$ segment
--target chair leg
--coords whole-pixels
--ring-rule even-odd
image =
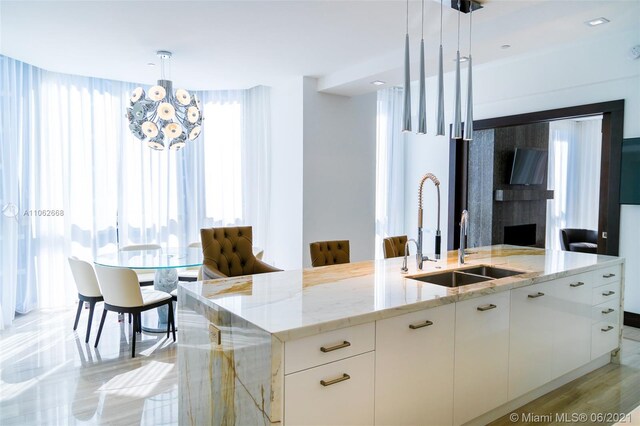
[[[135,358],[135,352],[136,334],[136,330],[138,322],[138,318],[137,318],[139,314],[136,314],[135,317],[134,322],[133,333],[131,334],[132,348],[132,358]]]
[[[106,317],[108,311],[105,309],[103,312],[101,319],[99,328],[94,347],[96,347],[97,348],[99,340],[100,340],[101,334]]]
[[[97,303],[94,301],[90,302],[89,301],[90,305],[89,316],[88,321],[85,343],[88,343],[89,341],[90,334],[95,305]]]
[[[170,304],[170,308],[169,306],[170,312],[171,324],[172,328],[173,338],[174,343],[176,341],[176,337],[175,330],[176,332],[175,321],[175,315],[173,309],[173,304]]]
[[[84,302],[80,300],[78,302],[78,306],[74,324],[73,328],[74,332],[77,328],[77,327]]]
[[[167,332],[166,335],[167,339],[169,338],[171,325],[172,319],[172,304],[171,302],[167,305],[168,307],[167,328]]]

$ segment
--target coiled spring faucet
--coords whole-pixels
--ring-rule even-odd
[[[440,259],[441,249],[440,211],[440,182],[436,176],[431,173],[427,173],[422,178],[419,185],[418,212],[418,229],[417,252],[417,265],[418,269],[422,269],[424,260],[430,260],[427,256],[423,256],[423,237],[422,233],[423,223],[423,187],[426,180],[431,180],[434,184],[437,190],[437,227],[435,241],[435,259]]]

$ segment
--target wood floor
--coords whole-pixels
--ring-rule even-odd
[[[96,424],[131,425],[159,425],[178,424],[178,398],[176,362],[176,344],[165,338],[165,334],[143,334],[136,348],[138,356],[132,360],[129,347],[130,325],[117,321],[117,315],[109,313],[98,349],[93,346],[101,311],[99,307],[95,315],[90,344],[84,344],[88,311],[84,309],[77,332],[71,331],[76,307],[59,310],[37,311],[17,318],[12,327],[0,333],[0,425],[39,425],[60,424],[73,425]],[[517,410],[518,414],[533,413],[542,415],[552,413],[628,413],[640,404],[640,329],[626,329],[621,365],[607,365],[536,400]],[[530,424],[525,422],[511,422],[508,415],[491,424],[497,425]],[[531,422],[536,425],[557,424],[553,422]]]

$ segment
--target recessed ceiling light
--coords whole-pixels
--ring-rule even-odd
[[[501,49],[508,49],[512,46],[508,44],[503,44],[502,46],[501,44]]]
[[[466,56],[461,56],[460,59],[461,64],[462,62],[466,62],[468,61],[468,57]],[[456,58],[455,59],[454,57],[453,62],[456,62]]]
[[[147,66],[151,67],[155,67],[155,63],[150,62],[146,64],[148,65]]]
[[[608,23],[610,22],[609,20],[603,17],[599,17],[588,21],[584,23],[586,24],[593,27],[594,26],[596,26]]]
[[[372,81],[371,84],[378,86],[380,86],[386,84],[386,82],[379,80],[374,80],[376,81]]]

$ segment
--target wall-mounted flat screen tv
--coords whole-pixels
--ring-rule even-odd
[[[640,204],[640,138],[623,139],[622,152],[621,175],[620,200],[620,204]]]
[[[510,180],[510,184],[517,185],[539,185],[544,183],[547,171],[547,159],[548,155],[547,151],[532,149],[516,148],[515,152]]]

